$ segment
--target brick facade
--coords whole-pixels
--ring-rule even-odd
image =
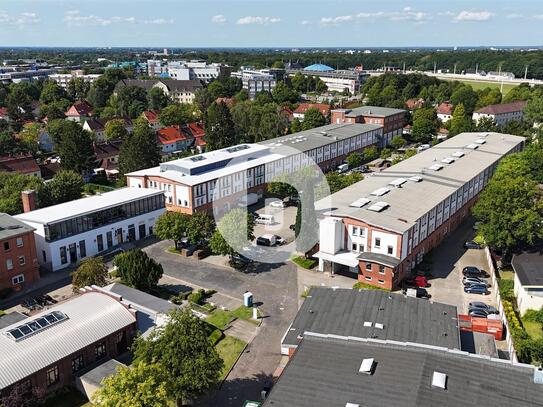
[[[0,240],[0,290],[7,289],[12,289],[18,292],[24,287],[38,281],[40,277],[35,243],[34,232],[26,232],[19,235]],[[19,282],[21,274],[24,281]],[[15,284],[13,278],[18,278]]]

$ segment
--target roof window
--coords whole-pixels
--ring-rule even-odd
[[[433,372],[432,383],[432,387],[444,389],[444,391],[447,387],[447,375],[443,373],[435,371]]]
[[[374,369],[375,367],[375,363],[374,358],[366,358],[365,360],[364,358],[359,369],[359,372],[362,373],[370,375],[373,374]]]
[[[447,164],[452,164],[455,160],[456,159],[451,157],[447,157],[443,159],[442,158],[441,162]]]
[[[422,181],[422,177],[420,176],[413,176],[409,178],[410,181],[415,182],[420,182]]]
[[[474,150],[478,148],[479,146],[476,144],[470,144],[466,146],[466,148]]]
[[[476,139],[475,142],[477,144],[481,144],[481,145],[486,143],[486,140],[482,138],[478,138],[480,139]]]
[[[452,154],[453,157],[460,158],[464,156],[465,155],[464,152],[460,151],[458,151]]]
[[[371,192],[371,195],[378,196],[382,196],[391,191],[390,190],[390,189],[386,187],[383,187]]]
[[[355,201],[348,205],[351,207],[361,208],[362,207],[370,202],[370,200],[366,198],[361,198]]]
[[[443,167],[442,165],[438,164],[434,164],[428,168],[434,171],[438,171],[442,169]]]
[[[380,212],[389,207],[389,204],[385,202],[377,202],[367,208],[370,210],[376,212]]]
[[[407,179],[403,178],[397,178],[389,183],[389,185],[396,187],[399,187],[406,182],[407,182]]]

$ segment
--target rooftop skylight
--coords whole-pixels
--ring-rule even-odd
[[[370,200],[366,198],[361,198],[353,202],[348,206],[352,207],[360,208],[362,207],[370,202]]]
[[[391,191],[390,190],[390,189],[386,187],[383,187],[371,192],[371,195],[378,196],[382,196]]]
[[[435,164],[431,166],[428,168],[434,171],[438,171],[442,169],[443,167],[443,166],[439,164]]]
[[[389,207],[389,204],[385,202],[377,202],[367,208],[370,210],[376,212],[380,212]]]
[[[389,185],[396,186],[394,187],[399,187],[406,182],[407,182],[407,179],[403,178],[397,178],[389,183]]]
[[[25,338],[56,324],[68,319],[67,315],[60,311],[54,311],[40,317],[20,325],[8,331],[4,334],[15,341],[19,341],[25,339]]]

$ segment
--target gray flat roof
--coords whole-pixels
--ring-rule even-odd
[[[367,115],[385,117],[396,115],[400,113],[404,113],[407,111],[403,109],[392,108],[373,106],[362,106],[357,108],[349,109],[336,109],[339,110],[344,110],[347,117],[354,117],[362,115]]]
[[[349,403],[362,407],[477,407],[488,406],[511,407],[528,407],[543,406],[543,384],[534,384],[534,366],[514,364],[510,361],[488,358],[457,351],[372,340],[362,340],[355,338],[320,338],[307,334],[263,405],[267,407],[344,407]],[[446,374],[446,389],[431,386],[435,372]],[[362,361],[367,358],[374,358],[373,374],[359,373]]]
[[[334,216],[351,217],[373,225],[377,225],[385,229],[403,233],[411,228],[417,220],[451,195],[464,184],[483,171],[526,140],[522,137],[497,133],[462,133],[393,166],[380,172],[371,173],[361,181],[337,192],[317,202],[315,208],[321,212],[328,212]],[[389,207],[380,212],[369,211],[372,202],[387,202]],[[372,201],[361,208],[348,206],[360,198],[367,198]],[[370,193],[387,186],[391,191],[381,196],[372,196]],[[399,189],[388,184],[400,178],[406,180]],[[408,179],[413,176],[422,177],[422,182],[414,182]],[[452,157],[456,160],[450,164],[443,163],[442,160]],[[438,172],[429,168],[435,165],[443,166]],[[485,144],[477,144],[476,141],[484,138]],[[454,157],[454,153],[462,153],[463,157]],[[468,148],[476,145],[477,149]]]
[[[384,291],[372,290],[338,289],[316,287],[311,289],[294,320],[284,339],[283,345],[296,346],[300,341],[297,336],[303,336],[306,331],[329,334],[411,342],[439,346],[454,349],[460,349],[460,341],[456,307]],[[384,325],[383,329],[377,328],[376,323]],[[364,322],[371,322],[371,326],[364,326]]]
[[[124,364],[114,359],[110,359],[92,369],[80,376],[81,381],[85,383],[90,384],[98,388],[102,387],[101,383],[103,379],[107,377],[117,373],[117,368],[122,366],[123,367],[127,367]]]
[[[155,313],[161,313],[165,314],[174,309],[179,308],[178,306],[163,299],[120,283],[113,283],[102,288],[103,289],[121,296],[123,300],[140,306],[146,308],[146,309]]]
[[[22,222],[11,216],[5,213],[0,213],[0,241],[18,236],[22,234],[34,231],[35,229]]]
[[[520,281],[523,286],[538,286],[543,287],[543,256],[541,251],[535,251],[533,252],[526,252],[514,255],[512,259],[512,266]]]
[[[40,224],[45,224],[64,220],[116,206],[125,203],[156,195],[163,194],[163,191],[143,188],[131,188],[127,187],[108,192],[87,197],[36,210],[21,214],[15,217],[20,220],[32,222]]]
[[[271,139],[257,143],[263,145],[270,147],[273,153],[273,147],[286,146],[291,147],[297,150],[304,152],[330,144],[338,140],[343,140],[349,138],[375,130],[380,129],[381,125],[369,124],[363,124],[358,123],[354,124],[331,124]]]
[[[0,329],[4,328],[11,325],[26,319],[29,317],[19,312],[15,311],[6,314],[2,316],[0,316]]]

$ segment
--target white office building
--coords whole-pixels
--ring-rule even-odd
[[[277,83],[276,77],[267,69],[257,70],[251,67],[241,67],[240,71],[236,72],[232,72],[231,76],[239,78],[242,80],[242,87],[248,91],[249,97],[250,99],[254,99],[257,93],[264,91],[271,92],[275,87]]]
[[[76,264],[83,259],[100,254],[106,254],[125,242],[140,240],[152,234],[156,219],[165,211],[164,192],[148,189],[124,188],[114,191],[31,211],[15,216],[19,220],[34,228],[38,261],[42,267],[54,271]]]
[[[70,73],[66,74],[57,74],[49,75],[49,79],[53,80],[60,86],[64,89],[67,89],[69,82],[73,79],[79,78],[80,79],[91,84],[102,75],[100,74],[84,74],[83,70],[75,70]]]

